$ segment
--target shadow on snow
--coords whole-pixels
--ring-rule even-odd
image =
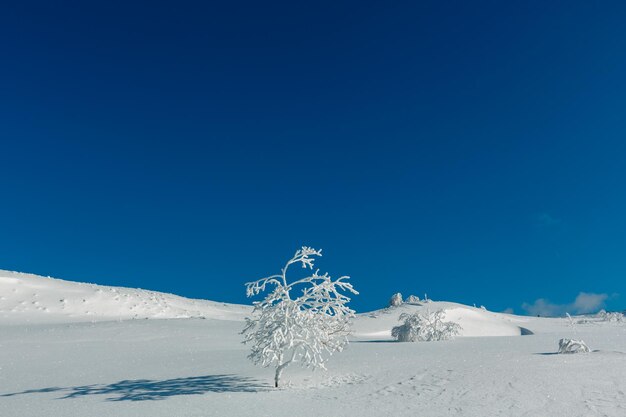
[[[272,386],[257,381],[251,378],[232,375],[209,375],[162,380],[125,380],[110,384],[99,384],[71,387],[56,387],[28,390],[20,392],[0,395],[0,397],[6,397],[36,393],[60,392],[66,394],[58,399],[67,399],[93,395],[105,395],[107,401],[132,401],[163,400],[169,397],[184,395],[201,395],[209,392],[220,393],[255,392],[268,390]]]

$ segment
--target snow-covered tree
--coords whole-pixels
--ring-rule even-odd
[[[264,367],[275,366],[275,386],[278,387],[282,371],[293,362],[305,367],[326,369],[325,362],[334,351],[341,351],[348,342],[346,337],[349,331],[350,318],[354,317],[354,312],[346,305],[351,299],[343,293],[359,294],[346,280],[350,277],[344,276],[334,280],[326,273],[320,275],[318,269],[307,277],[288,282],[287,273],[290,266],[296,264],[313,270],[315,256],[322,256],[321,251],[308,247],[301,247],[282,269],[280,274],[274,275],[246,284],[248,297],[266,292],[265,300],[255,302],[252,317],[246,318],[246,325],[243,331],[245,344],[251,344],[251,352],[248,357],[256,364]]]
[[[405,300],[404,302],[407,304],[419,304],[420,302],[420,298],[417,296],[413,295],[409,295]]]
[[[621,323],[625,321],[625,317],[623,313],[617,312],[607,312],[606,310],[602,309],[596,315],[601,321],[612,322],[616,322]]]
[[[395,307],[399,306],[403,304],[403,301],[402,294],[398,292],[398,293],[393,294],[389,301],[388,306],[391,307]]]
[[[459,334],[462,329],[458,323],[442,321],[445,317],[445,311],[441,310],[431,313],[428,309],[425,313],[417,312],[412,314],[404,313],[400,315],[400,320],[405,322],[401,325],[392,328],[392,336],[401,342],[436,341],[448,340]]]

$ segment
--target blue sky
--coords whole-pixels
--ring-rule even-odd
[[[143,2],[4,4],[0,11],[0,152],[0,267],[75,280],[153,289],[192,297],[246,303],[243,283],[276,272],[300,245],[324,248],[320,267],[334,275],[350,275],[361,295],[352,302],[359,312],[383,306],[393,292],[410,293],[522,313],[581,311],[606,305],[610,309],[626,309],[626,26],[626,6],[620,2],[396,2],[392,4],[343,2],[280,3]]]

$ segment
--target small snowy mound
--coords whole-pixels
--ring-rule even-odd
[[[460,325],[459,336],[464,337],[499,336],[519,336],[523,334],[528,334],[526,329],[520,327],[519,323],[525,322],[524,318],[505,314],[490,312],[483,309],[469,307],[461,304],[446,302],[432,302],[424,304],[406,304],[393,308],[384,309],[358,315],[353,324],[353,337],[362,340],[392,340],[391,329],[401,324],[400,318],[401,314],[413,314],[417,312],[433,312],[445,310],[445,320]]]
[[[144,290],[73,282],[33,275],[0,270],[0,323],[9,324],[51,322],[72,322],[159,318],[162,319],[199,317],[224,320],[242,320],[251,311],[251,307],[200,300],[189,299],[170,294]]]
[[[583,353],[589,353],[590,349],[589,348],[584,341],[580,340],[568,339],[564,338],[559,340],[559,348],[558,353],[562,354]]]

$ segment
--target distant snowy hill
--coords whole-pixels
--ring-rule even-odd
[[[224,320],[242,320],[251,310],[250,306],[229,304],[202,300],[189,299],[175,295],[146,290],[104,286],[74,282],[28,274],[0,270],[0,322],[5,324],[98,321],[157,318],[161,319],[172,318],[185,318],[200,317]]]
[[[146,290],[81,283],[28,274],[0,270],[0,324],[86,322],[138,319],[204,318],[235,321],[240,321],[251,312],[252,306],[230,304],[186,298],[175,295]],[[400,324],[399,316],[405,312],[446,310],[446,320],[454,321],[462,326],[461,336],[512,336],[524,334],[522,326],[527,318],[492,312],[449,302],[432,302],[425,304],[405,304],[368,313],[358,314],[353,324],[353,339],[391,340],[391,328]]]
[[[531,332],[522,326],[529,320],[524,317],[492,312],[478,308],[471,307],[460,304],[448,302],[431,302],[425,303],[406,304],[396,307],[391,307],[364,314],[359,314],[353,325],[354,337],[359,339],[376,340],[391,340],[391,329],[401,323],[399,318],[402,313],[412,313],[420,311],[428,311],[433,312],[445,309],[445,320],[458,323],[462,328],[460,336],[471,337],[494,336],[519,336]]]

